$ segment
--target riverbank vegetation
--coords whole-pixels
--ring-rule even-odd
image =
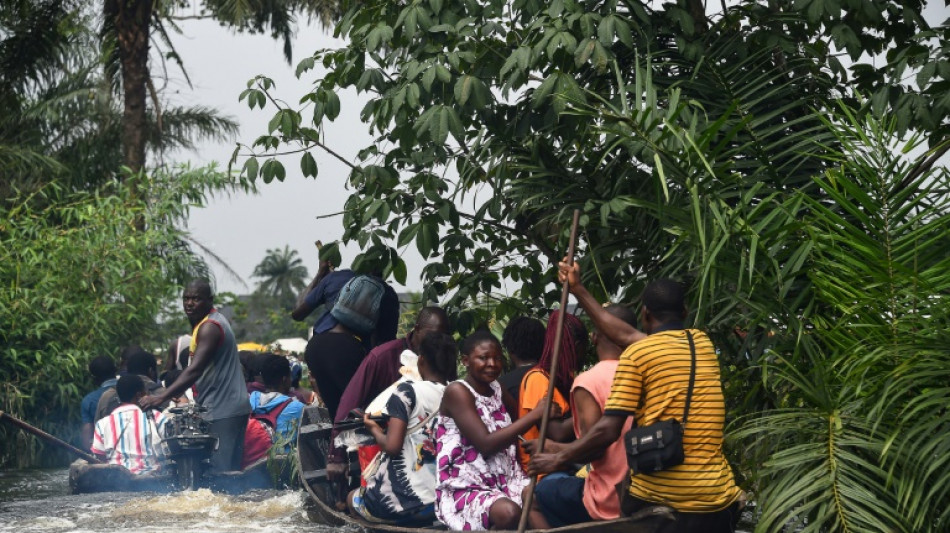
[[[155,92],[142,133],[147,154],[159,161],[138,173],[123,166],[123,105],[116,71],[106,59],[111,44],[102,41],[95,6],[83,1],[18,1],[0,3],[0,100],[5,111],[0,119],[0,374],[0,409],[33,422],[66,440],[77,433],[79,399],[93,387],[85,366],[96,355],[115,355],[124,344],[159,342],[158,320],[184,278],[208,272],[183,227],[190,207],[202,205],[212,193],[253,187],[229,176],[212,166],[201,168],[162,164],[165,152],[190,147],[198,139],[233,135],[237,125],[207,108],[167,105]],[[38,455],[38,443],[5,427],[0,427],[0,465],[60,465],[63,457],[54,454]]]
[[[250,81],[241,99],[274,114],[268,129],[235,160],[247,177],[267,182],[287,175],[274,153],[297,150],[303,175],[317,177],[312,151],[334,149],[322,135],[324,124],[340,116],[339,90],[354,89],[370,97],[360,117],[377,139],[361,151],[347,182],[354,190],[343,212],[344,240],[365,246],[364,256],[386,260],[397,280],[407,275],[400,252],[413,245],[429,262],[422,274],[426,298],[446,300],[462,327],[547,307],[557,300],[552,266],[565,246],[570,210],[582,209],[580,255],[588,283],[602,298],[634,304],[645,281],[662,275],[689,281],[693,323],[713,333],[721,350],[731,432],[730,453],[744,485],[755,493],[759,531],[940,531],[950,526],[945,500],[950,492],[947,335],[950,255],[946,154],[950,146],[950,25],[925,20],[921,2],[874,1],[736,2],[715,6],[688,0],[659,4],[624,1],[480,2],[433,0],[398,3],[372,0],[349,5],[335,31],[347,44],[301,60],[297,74],[316,80],[312,93],[284,96],[264,74]],[[489,293],[495,306],[459,311]],[[513,295],[499,291],[507,279],[522,284]]]

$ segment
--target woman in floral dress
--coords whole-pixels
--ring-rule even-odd
[[[436,421],[437,463],[436,516],[452,530],[516,529],[521,513],[521,493],[529,482],[517,459],[514,444],[518,436],[531,426],[539,422],[546,404],[542,403],[514,423],[508,413],[517,413],[517,406],[512,397],[495,381],[503,370],[502,350],[499,341],[488,332],[480,331],[464,339],[461,350],[461,361],[468,371],[465,379],[453,382],[446,389]]]

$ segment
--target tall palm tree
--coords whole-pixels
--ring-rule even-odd
[[[102,37],[107,53],[106,63],[111,74],[121,81],[123,109],[122,126],[122,143],[123,163],[133,173],[140,172],[146,165],[148,106],[149,92],[155,108],[158,103],[149,68],[150,45],[153,34],[174,51],[168,32],[169,27],[175,31],[175,12],[182,7],[180,2],[168,0],[102,0]],[[289,0],[236,2],[228,0],[205,0],[198,3],[201,15],[196,18],[212,18],[236,30],[257,33],[267,32],[283,39],[285,58],[291,59],[291,41],[294,32],[297,12],[317,19],[326,27],[339,18],[342,12],[342,2],[335,0]],[[175,52],[173,56],[181,67],[182,61]],[[152,109],[153,114],[160,114],[158,110]]]
[[[5,197],[13,187],[34,187],[52,180],[63,182],[74,188],[91,188],[110,179],[122,163],[123,111],[104,74],[100,61],[99,40],[92,29],[94,22],[81,1],[45,0],[35,1],[20,1],[0,4],[0,98],[4,111],[0,119],[0,167],[5,179],[0,182],[0,190]],[[146,141],[146,148],[154,152],[191,147],[196,140],[206,138],[223,138],[236,132],[237,124],[205,107],[175,107],[165,109],[160,118],[150,109],[140,132]]]
[[[263,260],[254,269],[252,277],[261,279],[257,289],[259,293],[275,298],[280,305],[288,309],[292,307],[298,293],[307,286],[308,272],[296,250],[291,250],[286,244],[283,249],[269,249]]]

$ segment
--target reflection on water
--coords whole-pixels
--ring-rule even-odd
[[[328,533],[331,527],[310,523],[305,512],[305,493],[298,491],[255,491],[236,496],[213,493],[205,489],[167,494],[133,493],[111,493],[68,495],[67,470],[43,471],[25,471],[0,472],[0,532],[57,533],[75,532],[90,533],[110,533],[117,530],[148,532],[182,531],[220,533],[251,531],[262,533],[296,531]]]

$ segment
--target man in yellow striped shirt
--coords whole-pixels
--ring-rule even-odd
[[[554,453],[535,454],[529,466],[529,474],[554,472],[568,464],[584,462],[596,457],[619,438],[624,422],[632,415],[638,426],[647,426],[658,421],[674,418],[682,422],[690,374],[691,354],[683,323],[686,313],[683,285],[671,280],[659,280],[649,283],[643,292],[640,322],[646,333],[640,331],[605,311],[581,283],[579,266],[560,263],[559,279],[568,281],[572,292],[599,330],[618,345],[627,347],[620,359],[603,416],[584,437]],[[696,372],[688,420],[684,428],[684,464],[651,474],[631,475],[629,494],[622,511],[629,514],[649,505],[668,505],[676,511],[677,519],[674,529],[678,532],[731,533],[738,519],[740,491],[722,451],[725,408],[716,353],[708,336],[700,330],[690,330],[694,338],[696,355]]]

